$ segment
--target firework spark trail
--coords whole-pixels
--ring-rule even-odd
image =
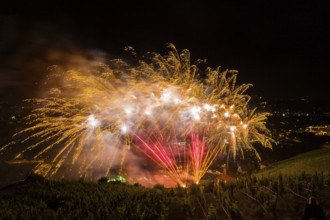
[[[147,141],[143,138],[137,135],[134,135],[137,140],[136,146],[146,155],[152,160],[166,171],[167,171],[168,175],[172,177],[180,186],[185,186],[185,182],[184,177],[181,173],[179,166],[181,165],[177,163],[177,154],[175,154],[178,150],[174,145],[163,140],[158,140],[161,135],[153,137],[149,137],[149,141]]]
[[[250,109],[248,105],[250,97],[244,93],[252,85],[248,84],[236,85],[237,71],[220,71],[220,67],[215,69],[209,68],[201,69],[199,65],[201,61],[191,65],[189,50],[184,50],[179,54],[173,45],[169,45],[167,54],[163,56],[156,53],[151,53],[143,60],[139,60],[137,65],[133,66],[120,59],[108,61],[107,65],[102,64],[81,70],[77,68],[69,71],[62,71],[55,68],[54,73],[50,74],[49,81],[58,83],[57,88],[51,88],[44,98],[27,100],[35,109],[26,118],[26,128],[14,135],[15,141],[1,148],[0,152],[4,152],[9,146],[20,144],[26,147],[14,157],[18,159],[24,156],[34,154],[33,159],[45,161],[35,168],[37,172],[46,176],[50,176],[60,172],[61,167],[78,165],[81,176],[90,169],[103,169],[105,174],[109,174],[112,166],[125,166],[123,160],[127,150],[125,138],[133,139],[147,134],[152,137],[161,134],[167,136],[167,145],[171,145],[174,140],[188,140],[193,128],[194,134],[191,141],[195,151],[189,159],[185,156],[190,149],[184,149],[184,153],[176,156],[179,161],[193,161],[196,179],[200,179],[219,153],[222,152],[234,158],[239,154],[243,155],[246,150],[254,151],[258,158],[259,156],[253,145],[259,143],[266,147],[271,147],[270,133],[265,124],[269,113],[257,113],[255,109]],[[173,152],[164,152],[157,150],[164,156],[156,160],[164,167],[174,167],[171,172],[175,173],[178,168],[168,160]],[[156,151],[162,143],[150,145],[146,142],[149,147],[148,152]],[[160,137],[155,137],[159,140],[165,140]],[[118,155],[123,157],[118,161]],[[127,137],[134,133],[133,137]],[[198,139],[200,134],[202,140]]]
[[[194,178],[195,183],[199,183],[200,179],[203,177],[207,170],[212,164],[216,159],[218,155],[221,148],[219,148],[207,147],[205,143],[205,136],[203,136],[200,140],[199,135],[192,132],[190,142],[191,140],[190,147],[190,158],[192,166],[192,174]]]
[[[144,137],[134,134],[137,141],[134,145],[158,165],[165,170],[179,184],[183,186],[192,179],[195,183],[199,183],[200,180],[204,175],[208,169],[216,159],[221,148],[206,147],[204,135],[201,140],[198,134],[192,132],[185,142],[181,142],[184,146],[177,144],[177,140],[172,141],[168,137],[168,140],[164,140],[163,134],[157,134],[153,131],[152,134],[143,134]],[[189,141],[189,145],[185,143]]]
[[[192,169],[193,175],[195,179],[196,183],[198,183],[200,179],[203,174],[204,169],[203,165],[203,159],[205,159],[205,137],[202,138],[202,140],[199,140],[198,135],[197,135],[193,133],[191,135],[190,151],[191,157],[190,155],[192,165]]]

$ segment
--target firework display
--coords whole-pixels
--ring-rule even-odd
[[[246,150],[252,151],[259,157],[253,143],[259,143],[265,147],[271,147],[271,138],[265,124],[268,114],[264,112],[260,113],[248,106],[250,97],[244,93],[252,85],[248,84],[236,85],[237,72],[233,71],[208,68],[202,69],[200,62],[191,65],[189,50],[184,50],[179,54],[173,45],[169,45],[167,54],[150,53],[143,60],[139,60],[133,65],[119,59],[110,61],[106,64],[100,64],[84,70],[76,69],[65,71],[55,70],[48,78],[54,85],[43,98],[27,100],[34,109],[26,118],[26,128],[16,133],[13,142],[1,148],[3,152],[12,145],[19,144],[26,147],[16,155],[15,159],[29,157],[33,160],[42,161],[35,167],[35,172],[45,176],[54,176],[65,168],[84,176],[89,170],[98,170],[107,176],[115,166],[125,175],[125,161],[127,156],[137,151],[141,152],[148,158],[164,170],[164,175],[167,175],[180,185],[184,185],[187,180],[198,182],[221,153],[234,158],[238,155],[243,155]]]

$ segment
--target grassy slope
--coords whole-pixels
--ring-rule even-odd
[[[330,146],[324,146],[324,148],[307,152],[285,160],[277,162],[255,174],[258,177],[262,176],[277,175],[280,173],[284,175],[291,174],[299,174],[303,172],[307,173],[312,174],[316,172],[322,172],[330,174]]]

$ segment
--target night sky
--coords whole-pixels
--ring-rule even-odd
[[[239,83],[251,83],[255,86],[250,90],[249,94],[275,98],[301,98],[307,96],[318,99],[329,99],[330,27],[329,17],[330,13],[328,1],[314,0],[286,1],[174,1],[78,1],[19,1],[1,1],[0,12],[0,90],[1,100],[17,100],[36,95],[38,88],[44,80],[48,66],[55,64],[61,65],[76,56],[100,56],[109,58],[123,57],[123,47],[130,45],[141,55],[148,51],[164,52],[166,43],[173,43],[178,50],[189,49],[193,59],[207,59],[208,66],[215,67],[220,66],[224,69],[235,69],[239,71]]]

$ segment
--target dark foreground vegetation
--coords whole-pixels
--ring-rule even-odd
[[[301,219],[307,199],[311,195],[315,195],[327,215],[330,208],[330,174],[316,173],[312,175],[302,173],[294,176],[285,176],[279,175],[275,177],[258,178],[251,176],[242,178],[226,183],[218,180],[212,181],[205,181],[198,185],[193,185],[188,188],[167,188],[157,185],[153,188],[145,188],[137,184],[133,185],[128,185],[117,183],[74,181],[50,181],[36,175],[31,175],[21,183],[5,187],[0,190],[0,219],[136,219],[211,219]]]

